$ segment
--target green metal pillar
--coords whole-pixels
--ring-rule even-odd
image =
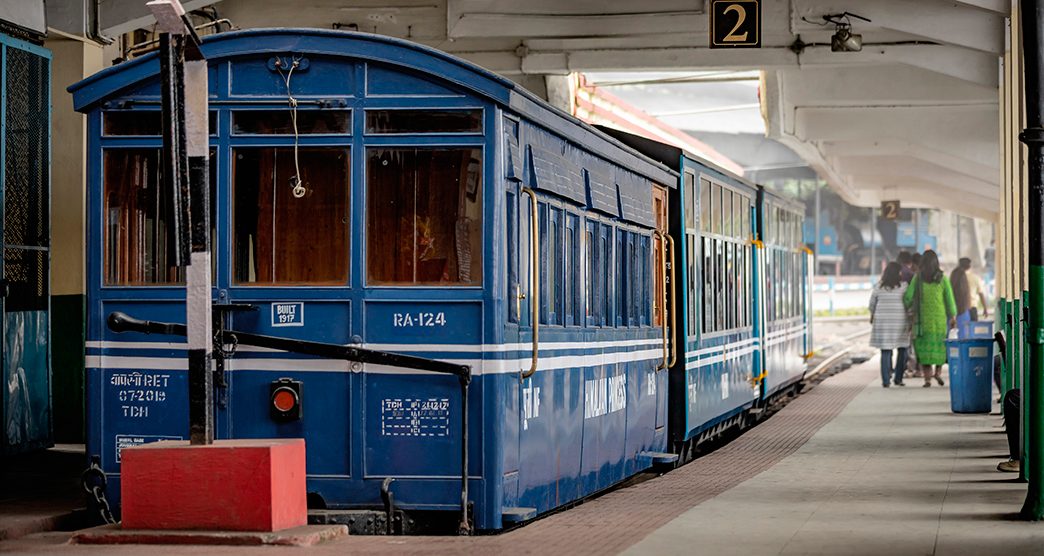
[[[1012,348],[1011,334],[1011,330],[1009,322],[1010,312],[1010,304],[1005,298],[998,298],[995,314],[995,321],[998,330],[1002,332],[1008,346],[1006,353],[1002,354],[1001,387],[1001,396],[1013,387],[1012,373],[1008,354]]]
[[[1029,319],[1026,325],[1029,359],[1023,390],[1023,405],[1027,423],[1027,443],[1024,448],[1026,467],[1025,474],[1029,484],[1026,499],[1020,514],[1027,520],[1038,521],[1044,518],[1044,240],[1044,164],[1044,88],[1040,40],[1044,34],[1044,7],[1036,0],[1020,0],[1020,8],[1025,78],[1026,126],[1019,139],[1028,146],[1028,235],[1027,242],[1029,269]]]

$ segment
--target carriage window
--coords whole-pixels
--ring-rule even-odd
[[[597,324],[597,311],[595,285],[596,281],[595,272],[595,256],[596,252],[595,247],[594,230],[598,229],[595,222],[587,221],[584,239],[584,258],[586,283],[585,308],[586,324],[592,326]]]
[[[580,312],[581,303],[577,293],[577,285],[581,271],[578,267],[579,257],[579,227],[578,216],[568,213],[565,217],[565,251],[563,259],[563,278],[564,300],[565,307],[564,312],[564,325],[581,325]]]
[[[482,131],[482,109],[464,110],[397,110],[366,110],[366,132],[375,134],[392,133],[476,133]]]
[[[232,133],[238,135],[294,135],[295,131],[294,113],[284,109],[278,110],[257,110],[232,112]],[[318,134],[348,134],[350,127],[350,111],[342,110],[298,110],[296,114],[296,133],[301,135]]]
[[[548,285],[549,289],[548,302],[550,306],[549,321],[553,324],[562,324],[562,289],[561,285],[562,257],[561,210],[557,209],[551,209],[548,224],[548,239],[549,249],[547,253],[548,269]]]
[[[107,111],[103,113],[103,136],[158,136],[162,134],[161,119],[161,112],[157,110],[131,110],[127,111]],[[209,132],[212,136],[217,133],[217,115],[216,111],[209,111]]]
[[[418,149],[414,148],[372,148],[367,150],[367,278],[370,285],[480,285],[482,276],[481,150],[461,148]]]
[[[508,252],[507,261],[507,269],[508,277],[507,281],[508,291],[507,299],[508,313],[508,322],[515,323],[519,322],[520,303],[517,298],[522,291],[522,285],[519,281],[518,271],[519,241],[517,234],[518,210],[515,193],[509,191],[506,195],[506,206],[507,216],[506,220]]]
[[[617,274],[614,279],[617,286],[617,299],[616,303],[617,311],[616,326],[630,326],[628,298],[631,292],[627,291],[633,286],[635,279],[629,271],[630,259],[628,245],[628,232],[621,230],[617,230],[617,245],[616,249],[617,265]]]
[[[172,240],[172,195],[161,174],[160,150],[156,149],[106,149],[104,153],[105,283],[109,285],[160,285],[181,283],[184,279],[183,272],[174,265],[173,254],[170,250]],[[211,209],[213,215],[215,201],[216,157],[212,154],[210,159]]]
[[[300,148],[296,164],[300,169],[305,192],[303,197],[295,197],[290,182],[296,171],[293,148],[238,148],[233,151],[233,208],[234,282],[241,285],[304,284],[346,285],[348,278],[350,160],[348,148]]]
[[[700,179],[700,208],[701,216],[700,229],[705,232],[711,232],[711,215],[712,193],[712,185],[707,179]]]

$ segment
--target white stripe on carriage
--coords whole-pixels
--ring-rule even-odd
[[[785,337],[777,338],[768,342],[767,345],[770,346],[777,345],[786,341],[795,339],[800,338],[805,335],[803,330],[791,334]]]
[[[726,348],[731,351],[745,347],[749,345],[756,345],[760,342],[755,337],[732,343],[704,348],[686,353],[686,358],[709,356],[722,351]]]
[[[772,339],[779,336],[788,334],[797,331],[801,330],[805,330],[808,326],[803,323],[789,328],[777,330],[769,333],[766,336],[767,339]]]
[[[691,361],[686,364],[686,370],[692,370],[719,363],[724,363],[729,360],[733,360],[754,353],[755,349],[754,346],[735,350],[729,350],[727,354],[723,353],[717,356],[698,359]]]
[[[354,346],[361,348],[386,351],[418,352],[471,353],[479,352],[486,353],[499,353],[517,351],[529,351],[532,347],[532,343],[498,344],[388,344],[373,343]],[[577,342],[541,342],[539,346],[541,351],[580,349],[598,349],[628,347],[639,347],[653,345],[662,345],[663,341],[660,337],[646,339],[611,341]],[[184,350],[188,348],[186,343],[117,341],[116,341],[89,341],[85,343],[88,348],[103,349],[167,349]],[[263,353],[286,353],[282,350],[251,346],[239,346],[236,351]]]
[[[327,359],[274,359],[234,358],[226,361],[226,368],[230,371],[256,370],[263,371],[300,372],[350,372],[353,363]],[[663,354],[661,349],[540,358],[537,369],[541,371],[573,368],[584,368],[612,364],[661,359]],[[187,358],[142,357],[122,356],[86,356],[86,368],[108,369],[163,370],[187,370]],[[526,358],[504,360],[448,359],[450,363],[471,365],[474,375],[487,374],[506,374],[517,373],[529,366],[531,360]],[[383,374],[440,374],[423,371],[371,364],[363,364],[363,372]]]

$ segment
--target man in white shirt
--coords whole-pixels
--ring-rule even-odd
[[[973,305],[971,309],[971,320],[975,321],[978,320],[978,311],[974,304],[978,302],[982,304],[982,318],[989,318],[988,305],[983,282],[981,278],[971,270],[971,260],[966,257],[960,259],[959,265],[964,268],[968,283],[969,291]]]

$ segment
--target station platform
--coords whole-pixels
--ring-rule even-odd
[[[907,387],[880,388],[876,357],[816,385],[770,418],[719,449],[673,472],[612,492],[502,535],[471,537],[351,537],[308,548],[285,549],[301,553],[328,554],[533,554],[738,554],[971,555],[1039,553],[1044,545],[1044,523],[1024,523],[1015,517],[1025,496],[1025,484],[994,469],[1007,452],[1000,416],[950,414],[948,388],[921,388],[919,379],[909,379]],[[140,554],[196,554],[201,547],[88,546],[68,544],[70,533],[42,533],[0,544],[0,554]],[[272,547],[206,547],[207,554],[271,553]]]

